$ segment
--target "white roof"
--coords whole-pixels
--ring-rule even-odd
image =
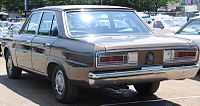
[[[8,13],[2,12],[0,12],[0,14],[4,15],[8,15]]]
[[[197,17],[190,18],[193,19],[200,19],[200,16],[195,16]]]

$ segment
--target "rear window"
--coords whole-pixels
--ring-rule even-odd
[[[67,13],[67,21],[68,29],[70,33],[71,36],[78,37],[89,35],[91,36],[94,35],[96,36],[101,35],[117,35],[126,34],[133,35],[137,34],[138,35],[143,35],[148,34],[151,32],[149,30],[144,24],[138,17],[134,12],[116,11],[92,11],[88,12],[73,12]]]

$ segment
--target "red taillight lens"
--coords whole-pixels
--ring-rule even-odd
[[[190,49],[188,50],[175,50],[174,53],[174,59],[196,59],[197,57],[197,52],[198,54],[197,49]]]
[[[99,61],[100,63],[109,62],[123,62],[124,60],[124,56],[104,56],[100,57]]]
[[[195,57],[196,56],[196,52],[192,51],[190,52],[177,52],[175,55],[175,57],[184,57],[182,58],[187,57]]]
[[[106,53],[104,52],[102,53],[100,52],[96,54],[96,67],[100,68],[101,67],[120,67],[124,65],[129,65],[134,66],[138,65],[138,52],[110,52]]]

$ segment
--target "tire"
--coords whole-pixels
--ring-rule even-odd
[[[67,77],[63,70],[63,69],[58,66],[55,66],[53,70],[52,79],[52,89],[55,96],[58,101],[62,103],[71,103],[75,102],[76,99],[78,94],[78,87],[72,84],[70,80]]]
[[[154,93],[158,90],[160,83],[161,82],[153,82],[153,83],[139,84],[134,85],[134,87],[139,94],[148,95],[150,95]]]
[[[12,79],[17,79],[21,78],[22,71],[23,70],[19,68],[14,66],[12,58],[9,51],[8,53],[7,51],[6,56],[6,68],[8,77]]]

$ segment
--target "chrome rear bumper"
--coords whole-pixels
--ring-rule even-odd
[[[146,67],[139,70],[118,71],[104,72],[90,72],[88,76],[89,78],[89,84],[92,86],[96,86],[113,85],[132,84],[149,82],[166,80],[177,79],[181,79],[194,77],[197,73],[199,69],[199,65],[193,65],[189,66],[183,66],[175,67],[163,68],[162,66],[156,67]]]

